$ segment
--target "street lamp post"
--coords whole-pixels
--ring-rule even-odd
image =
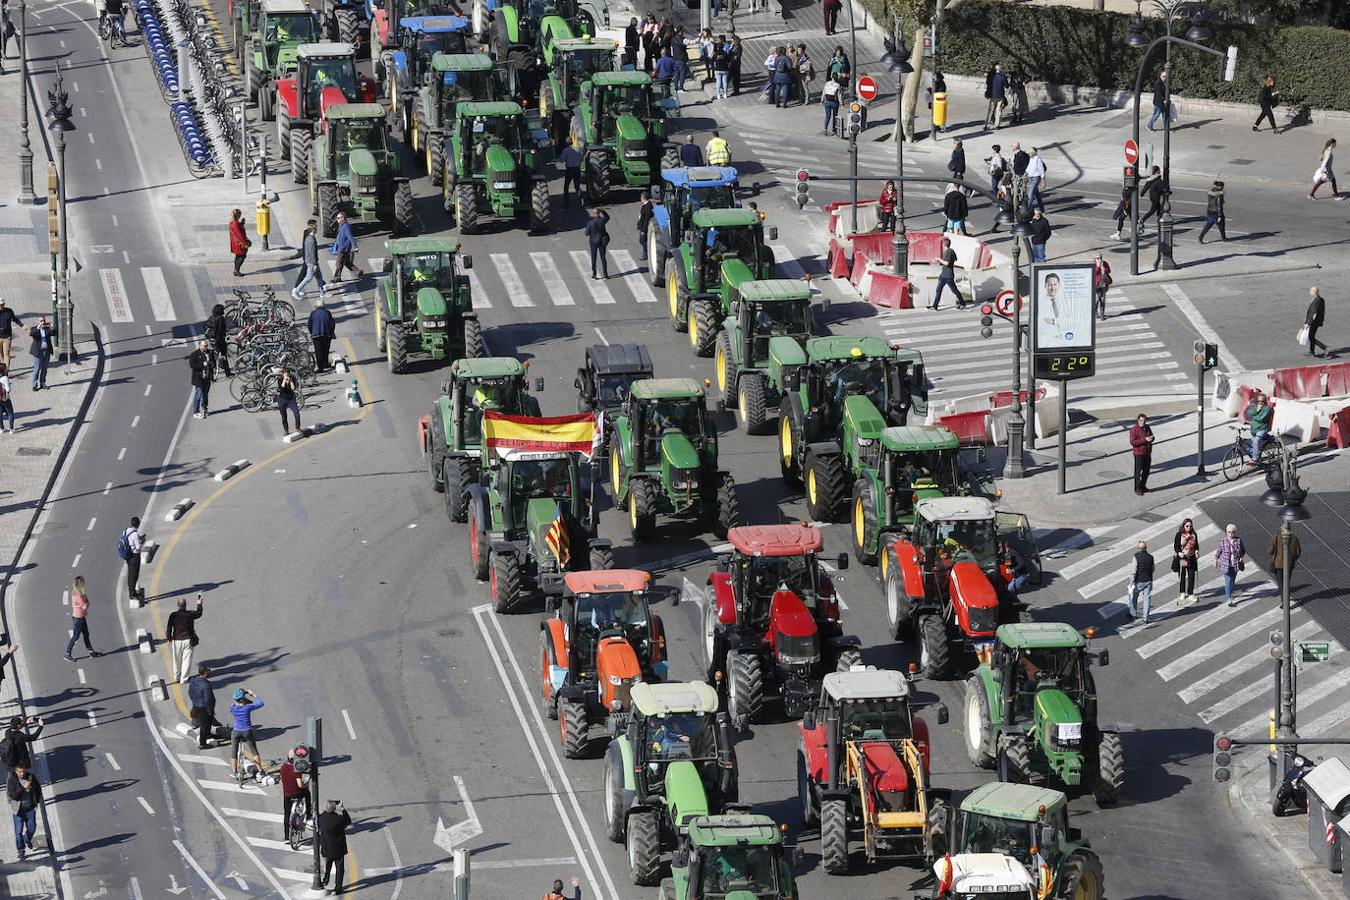
[[[1008,422],[1008,448],[1003,477],[1010,479],[1025,478],[1024,446],[1026,427],[1020,395],[1022,389],[1021,366],[1022,338],[1022,305],[1020,289],[1020,262],[1022,241],[1028,233],[1025,225],[1017,220],[1012,227],[1012,252],[1014,275],[1013,291],[1015,296],[1013,317],[1014,335],[1014,349],[1011,412]]]
[[[1279,470],[1270,469],[1267,474],[1268,489],[1261,497],[1262,503],[1270,507],[1278,508],[1281,521],[1278,537],[1281,549],[1280,597],[1283,623],[1280,647],[1280,665],[1277,671],[1279,702],[1277,721],[1277,738],[1292,738],[1296,736],[1296,696],[1295,692],[1290,583],[1291,563],[1292,522],[1309,520],[1311,515],[1304,505],[1308,492],[1299,484],[1296,472],[1296,458],[1292,452],[1282,450]],[[1282,750],[1283,763],[1280,768],[1280,775],[1287,773],[1291,757],[1296,748],[1286,744]]]
[[[68,236],[66,190],[65,144],[64,134],[76,129],[71,120],[72,111],[68,101],[68,94],[64,91],[62,75],[58,66],[55,87],[48,92],[49,106],[46,115],[51,121],[48,127],[54,133],[57,156],[58,223],[59,237],[57,329],[61,353],[69,366],[74,358],[73,323],[73,303],[70,296],[68,277]]]
[[[20,169],[20,188],[17,202],[23,205],[34,205],[36,201],[33,185],[33,154],[30,143],[28,122],[29,86],[26,34],[26,0],[19,0],[19,15],[20,19],[19,38],[21,64],[20,68],[21,118],[20,148],[18,154]]]
[[[907,276],[909,245],[905,226],[904,173],[904,147],[905,139],[902,126],[903,77],[915,71],[907,58],[902,37],[900,16],[893,14],[893,39],[887,47],[882,59],[888,66],[888,70],[897,75],[896,98],[896,125],[895,134],[898,200],[897,205],[898,222],[894,227],[892,242],[894,275]]]

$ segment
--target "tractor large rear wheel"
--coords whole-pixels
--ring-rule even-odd
[[[585,159],[585,174],[587,202],[593,204],[601,204],[606,201],[610,190],[609,167],[608,159],[604,153],[589,153]]]
[[[626,831],[626,811],[623,795],[624,769],[620,752],[620,743],[612,740],[607,748],[605,756],[604,787],[604,813],[607,837],[614,843],[624,843]]]
[[[477,482],[477,468],[474,462],[466,457],[452,457],[445,460],[443,466],[443,489],[445,493],[445,505],[448,518],[453,522],[464,522],[467,517],[470,485]]]
[[[1073,900],[1100,900],[1104,895],[1104,874],[1100,860],[1095,855],[1081,854],[1073,855],[1062,867],[1060,875],[1060,891],[1056,896]]]
[[[737,404],[738,392],[738,368],[731,343],[730,333],[724,330],[717,334],[714,361],[716,382],[724,406],[733,407]]]
[[[667,147],[662,154],[660,163],[662,170],[679,168],[681,164],[679,156],[679,151],[673,147]]]
[[[729,529],[737,527],[742,523],[742,518],[737,487],[733,477],[730,473],[723,473],[719,479],[716,501],[716,507],[712,530],[717,539],[726,539]]]
[[[490,560],[490,554],[488,540],[488,522],[479,520],[479,507],[474,507],[469,517],[470,560],[472,565],[475,579],[481,582],[487,580]]]
[[[742,728],[758,719],[762,711],[764,700],[764,676],[762,662],[758,655],[731,650],[727,656],[728,693],[727,708],[733,723],[737,728]]]
[[[783,480],[790,486],[801,485],[801,473],[797,455],[798,433],[794,430],[790,404],[785,400],[780,407],[778,428],[780,471]]]
[[[964,711],[964,721],[965,739],[967,754],[972,764],[984,769],[992,769],[996,760],[990,749],[991,743],[992,718],[988,697],[983,683],[977,675],[972,675],[967,680],[965,686]]]
[[[814,521],[833,522],[838,520],[848,494],[842,458],[839,454],[830,453],[818,455],[813,454],[808,457],[806,472],[806,497],[809,514]]]
[[[386,355],[388,369],[393,374],[401,374],[406,371],[408,354],[405,328],[401,322],[388,322],[385,327]]]
[[[764,376],[758,373],[750,373],[741,378],[738,390],[738,412],[742,427],[747,434],[754,435],[763,433],[768,420],[768,403],[766,382]]]
[[[820,827],[822,864],[827,873],[834,875],[847,874],[849,867],[847,801],[840,799],[823,800],[820,807]]]
[[[1002,750],[999,775],[1001,781],[1017,784],[1028,784],[1032,783],[1031,742],[1024,733],[1005,734],[1002,738]]]
[[[472,234],[476,232],[478,227],[478,214],[476,189],[472,182],[457,184],[455,188],[455,214],[456,224],[462,234]]]
[[[339,203],[338,188],[334,185],[318,185],[317,192],[317,206],[316,215],[319,224],[320,236],[324,238],[333,237],[336,233],[337,227],[336,216],[339,211]]]
[[[490,575],[490,589],[494,610],[499,613],[513,613],[520,603],[523,593],[523,576],[519,559],[513,554],[493,554]]]
[[[660,879],[661,859],[660,825],[655,810],[645,810],[631,814],[627,824],[627,851],[631,880],[638,885],[649,886],[658,884]]]
[[[558,701],[558,715],[561,745],[565,756],[570,759],[580,758],[585,752],[589,730],[588,714],[583,700],[564,698]]]
[[[438,187],[442,185],[444,177],[444,134],[428,134],[425,130],[425,121],[419,110],[419,127],[421,131],[422,138],[426,145],[426,153],[425,158],[429,175],[433,186]]]
[[[697,356],[706,358],[712,355],[718,331],[717,305],[714,300],[707,298],[698,298],[691,301],[687,307],[688,331],[691,348]]]
[[[1100,741],[1098,747],[1098,772],[1093,788],[1093,793],[1099,807],[1112,806],[1117,802],[1124,783],[1125,771],[1125,762],[1120,735],[1116,732],[1104,731],[1100,733]]]
[[[531,205],[529,215],[529,230],[535,234],[548,234],[551,230],[551,202],[547,182],[541,180],[534,183],[531,189]]]
[[[854,484],[851,503],[851,533],[854,556],[860,564],[869,565],[877,562],[877,554],[875,550],[877,539],[877,521],[875,497],[871,483],[865,478],[860,478]]]
[[[937,615],[927,615],[920,618],[918,625],[920,648],[920,666],[925,676],[934,679],[944,679],[949,677],[951,666],[950,645],[945,622]]]
[[[307,184],[308,176],[312,133],[303,127],[298,127],[290,129],[290,156],[293,181],[297,184]]]
[[[488,355],[484,338],[483,338],[481,325],[477,319],[471,319],[464,322],[464,334],[465,356],[469,358],[483,358]]]
[[[428,441],[427,461],[431,484],[435,492],[444,492],[447,484],[443,481],[447,447],[446,448],[445,434],[438,404],[433,404],[427,427]]]
[[[855,647],[846,647],[839,652],[836,658],[835,667],[836,672],[845,672],[850,671],[853,667],[862,665],[862,658],[861,651]]]
[[[404,236],[411,235],[416,232],[416,217],[412,191],[410,183],[406,181],[399,181],[396,186],[394,196],[394,234]]]
[[[354,9],[346,8],[339,8],[334,13],[336,39],[341,42],[359,45],[359,21]]]
[[[629,522],[633,540],[638,543],[650,542],[654,535],[656,513],[655,508],[655,489],[651,482],[644,478],[634,478],[629,485],[628,504]]]

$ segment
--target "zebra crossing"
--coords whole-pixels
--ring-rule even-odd
[[[1192,505],[1161,520],[1121,535],[1102,549],[1087,549],[1055,569],[1056,578],[1093,607],[1101,618],[1203,724],[1217,731],[1247,736],[1266,733],[1273,692],[1270,633],[1283,628],[1278,586],[1254,563],[1238,576],[1235,607],[1227,606],[1222,581],[1212,567],[1212,553],[1222,529]],[[1344,662],[1345,649],[1297,604],[1292,613],[1292,641],[1328,642],[1331,661],[1298,665],[1298,731],[1305,735],[1327,734],[1350,718],[1350,707],[1343,701],[1350,686],[1350,666]],[[1194,521],[1201,550],[1195,590],[1200,600],[1190,606],[1179,603],[1179,579],[1170,572],[1172,537],[1186,517]],[[1149,625],[1128,618],[1127,583],[1134,571],[1133,555],[1138,541],[1146,541],[1156,561]],[[1298,579],[1293,580],[1297,602]]]
[[[878,321],[886,338],[922,350],[934,396],[949,399],[1009,389],[1012,327],[996,326],[993,338],[980,338],[978,307],[963,313],[952,310],[935,313],[925,309],[879,311]],[[1097,373],[1092,386],[1097,395],[1169,394],[1189,396],[1195,392],[1188,372],[1166,347],[1154,327],[1121,291],[1111,293],[1108,320],[1097,323]]]

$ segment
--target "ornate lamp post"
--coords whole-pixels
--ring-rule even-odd
[[[1011,407],[1011,412],[1008,422],[1008,450],[1003,477],[1010,479],[1024,478],[1025,474],[1024,454],[1026,427],[1020,395],[1022,389],[1021,366],[1022,344],[1022,305],[1020,289],[1020,261],[1022,244],[1029,233],[1019,214],[1012,228],[1012,254],[1014,270],[1014,281],[1013,290],[1016,297],[1014,304],[1014,356]],[[1031,387],[1034,394],[1034,382]]]
[[[60,349],[69,365],[74,359],[73,320],[73,303],[70,296],[68,278],[68,233],[66,201],[65,133],[76,129],[71,120],[72,111],[68,101],[68,95],[63,88],[63,80],[58,67],[56,85],[48,92],[49,106],[46,115],[51,121],[48,127],[55,135],[58,175],[59,245],[57,327]]]
[[[909,244],[906,233],[904,191],[904,132],[901,126],[902,118],[903,79],[898,78],[896,92],[896,124],[895,135],[898,197],[897,210],[897,221],[892,239],[893,261],[893,271],[896,275],[907,276]],[[902,38],[900,18],[898,14],[893,16],[894,39],[886,41],[886,51],[882,58],[889,71],[900,76],[911,74],[914,70],[907,58]]]
[[[1296,719],[1296,698],[1294,680],[1290,586],[1292,522],[1310,520],[1311,514],[1303,505],[1309,492],[1298,483],[1295,458],[1292,452],[1282,451],[1280,468],[1267,470],[1267,483],[1269,488],[1261,497],[1262,504],[1278,509],[1281,521],[1278,537],[1281,547],[1280,599],[1283,616],[1283,627],[1279,649],[1280,659],[1279,707],[1277,725],[1277,737],[1290,738],[1295,737]],[[1282,749],[1281,777],[1287,773],[1295,747],[1286,744]]]
[[[19,0],[19,15],[20,19],[19,38],[21,65],[20,69],[21,101],[21,124],[20,147],[18,155],[20,167],[20,187],[18,203],[31,206],[37,202],[33,187],[33,153],[30,146],[28,119],[29,96],[28,89],[29,81],[26,34],[26,0]]]

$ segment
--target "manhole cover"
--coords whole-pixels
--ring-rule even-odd
[[[50,455],[51,451],[50,448],[30,447],[21,447],[17,449],[17,455],[24,456],[43,456]]]
[[[1157,513],[1146,511],[1139,513],[1132,517],[1132,518],[1149,523],[1154,523],[1163,520],[1165,517]]]
[[[1099,470],[1097,473],[1100,477],[1108,479],[1122,479],[1128,477],[1128,473],[1117,470]]]
[[[1091,449],[1078,450],[1078,455],[1083,458],[1091,460],[1103,458],[1108,455],[1105,452]]]
[[[1229,160],[1229,165],[1249,165],[1254,163],[1254,160],[1250,159],[1240,159],[1235,159]]]

